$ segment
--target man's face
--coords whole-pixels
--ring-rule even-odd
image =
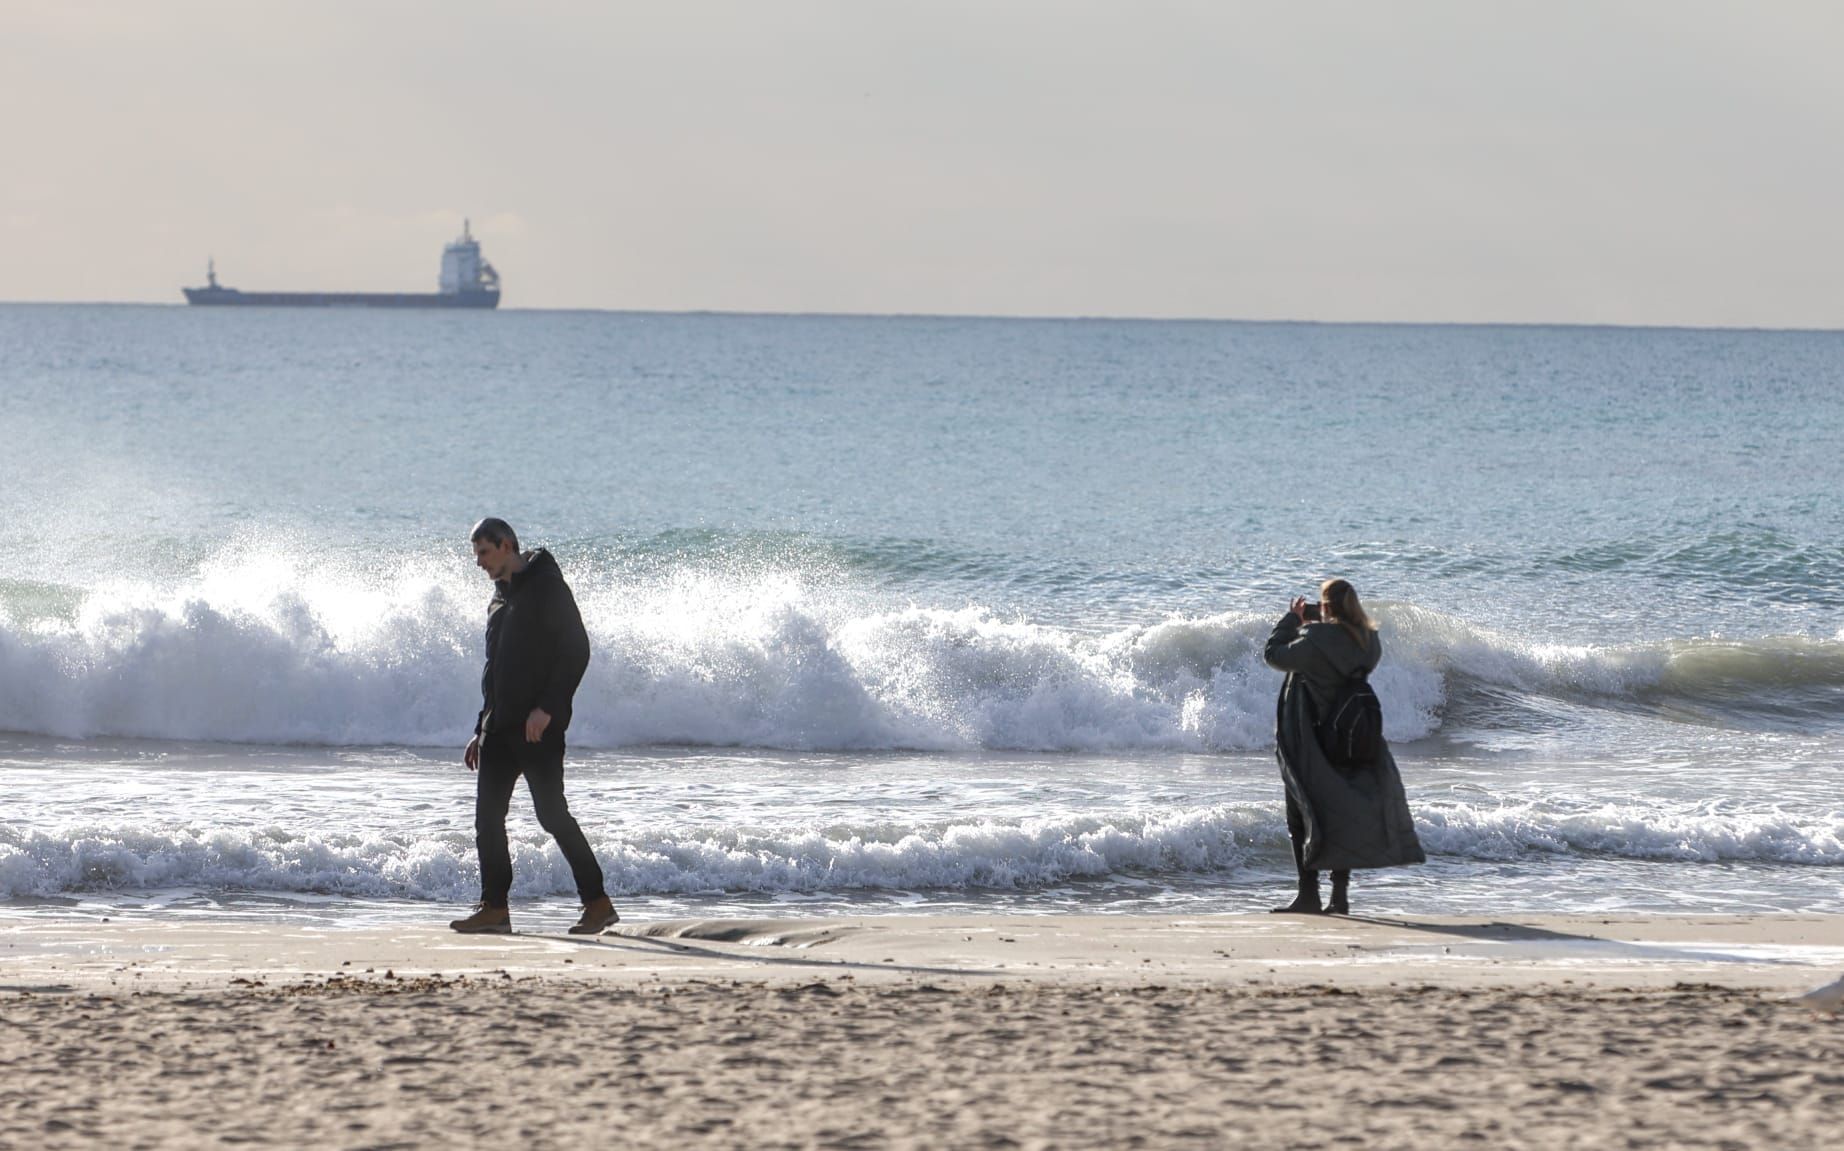
[[[513,562],[517,554],[510,541],[494,542],[484,538],[473,542],[473,548],[477,565],[494,581],[501,581],[509,576]]]

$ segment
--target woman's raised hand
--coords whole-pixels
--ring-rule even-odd
[[[1291,601],[1290,610],[1292,614],[1304,621],[1306,614],[1307,601],[1305,597],[1296,597]]]

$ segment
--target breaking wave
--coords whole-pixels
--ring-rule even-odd
[[[647,580],[583,577],[575,585],[596,653],[579,694],[571,737],[578,745],[610,747],[660,743],[800,749],[1227,750],[1269,746],[1277,677],[1259,657],[1272,617],[1232,611],[1103,630],[1039,623],[978,605],[926,606],[807,581],[795,573],[674,571]],[[109,736],[308,745],[451,745],[468,731],[476,707],[484,594],[478,584],[406,567],[386,579],[310,572],[271,560],[209,570],[182,588],[0,589],[0,729],[65,737]],[[1387,658],[1375,677],[1392,740],[1412,742],[1464,721],[1483,696],[1641,710],[1669,719],[1734,726],[1832,724],[1844,707],[1844,641],[1795,638],[1641,641],[1619,646],[1568,646],[1503,635],[1409,605],[1381,605],[1377,613],[1386,630]]]
[[[615,892],[627,895],[715,892],[794,892],[951,888],[1025,888],[1072,879],[1126,874],[1213,873],[1233,870],[1246,859],[1273,814],[1259,809],[1215,808],[1165,813],[864,829],[837,828],[777,831],[724,828],[636,833],[593,843]],[[466,900],[478,893],[478,874],[471,834],[458,832],[416,836],[296,833],[280,829],[163,829],[110,826],[38,832],[0,826],[0,897],[168,888],[326,894],[376,898]],[[574,893],[570,870],[548,838],[535,831],[512,837],[517,896]]]
[[[633,830],[593,839],[613,892],[628,896],[715,893],[834,893],[886,890],[1033,889],[1075,880],[1234,877],[1251,867],[1265,874],[1291,866],[1283,822],[1273,804],[1227,804],[1205,807],[971,822],[766,829],[713,826]],[[478,891],[472,836],[460,831],[418,835],[288,831],[284,829],[92,824],[37,830],[0,825],[0,899],[183,888],[205,891],[316,894],[385,899],[467,901]],[[1844,815],[1802,819],[1780,813],[1728,814],[1605,806],[1557,811],[1530,804],[1481,809],[1437,801],[1417,804],[1418,830],[1432,856],[1484,861],[1560,856],[1687,862],[1751,862],[1817,865],[1844,863]],[[549,838],[532,828],[512,835],[518,897],[573,894],[571,873]]]

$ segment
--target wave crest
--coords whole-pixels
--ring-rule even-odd
[[[770,828],[715,826],[628,829],[592,840],[613,892],[623,896],[1039,888],[1075,880],[1217,878],[1233,881],[1251,868],[1263,879],[1292,865],[1277,805],[1253,803],[1021,819],[919,824]],[[459,831],[419,835],[300,833],[279,828],[101,825],[35,830],[0,825],[0,898],[183,889],[465,902],[477,893],[478,875],[471,836]],[[1417,830],[1432,856],[1488,862],[1547,856],[1689,862],[1746,862],[1834,866],[1844,862],[1844,817],[1799,818],[1782,813],[1712,813],[1704,810],[1610,806],[1565,810],[1515,803],[1485,808],[1436,800],[1417,804]],[[511,837],[519,898],[573,894],[571,872],[549,837],[530,829]]]
[[[1229,872],[1242,865],[1273,815],[1257,809],[1217,807],[1180,811],[919,826],[777,830],[721,828],[632,832],[594,843],[614,893],[631,896],[728,892],[841,892],[901,889],[1031,888],[1080,878]],[[281,829],[166,829],[108,826],[42,832],[0,827],[0,898],[87,892],[186,888],[225,891],[330,894],[367,898],[466,901],[479,891],[472,836],[458,831],[413,837],[294,833]],[[574,893],[571,871],[547,835],[528,833],[512,837],[517,896],[528,897]]]
[[[576,586],[596,652],[578,698],[574,742],[605,747],[658,743],[800,749],[1245,750],[1269,747],[1277,676],[1260,659],[1271,618],[1235,611],[1094,633],[1002,616],[982,606],[892,606],[886,600],[767,571],[734,575],[681,570],[650,581],[584,578]],[[11,615],[0,597],[0,729],[67,737],[108,736],[315,745],[447,745],[465,738],[476,710],[484,595],[477,584],[411,570],[378,580],[259,566],[212,573],[174,595],[129,587],[35,598],[64,607]],[[1409,604],[1379,607],[1387,658],[1375,677],[1391,740],[1416,741],[1460,720],[1481,690],[1528,700],[1554,699],[1716,724],[1824,724],[1844,709],[1844,642],[1833,639],[1686,640],[1598,647],[1551,644],[1502,635]]]

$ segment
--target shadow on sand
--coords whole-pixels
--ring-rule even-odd
[[[875,963],[840,959],[811,958],[722,950],[649,934],[611,932],[598,936],[582,936],[535,934],[529,937],[606,950],[648,954],[668,953],[690,958],[810,970],[895,972],[909,974],[937,976],[1001,976],[1007,972],[982,968],[920,966],[888,962]],[[745,936],[718,937],[720,942],[740,941]]]
[[[1697,949],[1666,943],[1637,943],[1500,921],[1473,924],[1459,923],[1428,923],[1379,916],[1345,915],[1334,917],[1352,922],[1461,938],[1477,943],[1523,945],[1564,952],[1577,952],[1586,957],[1767,965],[1806,966],[1801,960]]]

